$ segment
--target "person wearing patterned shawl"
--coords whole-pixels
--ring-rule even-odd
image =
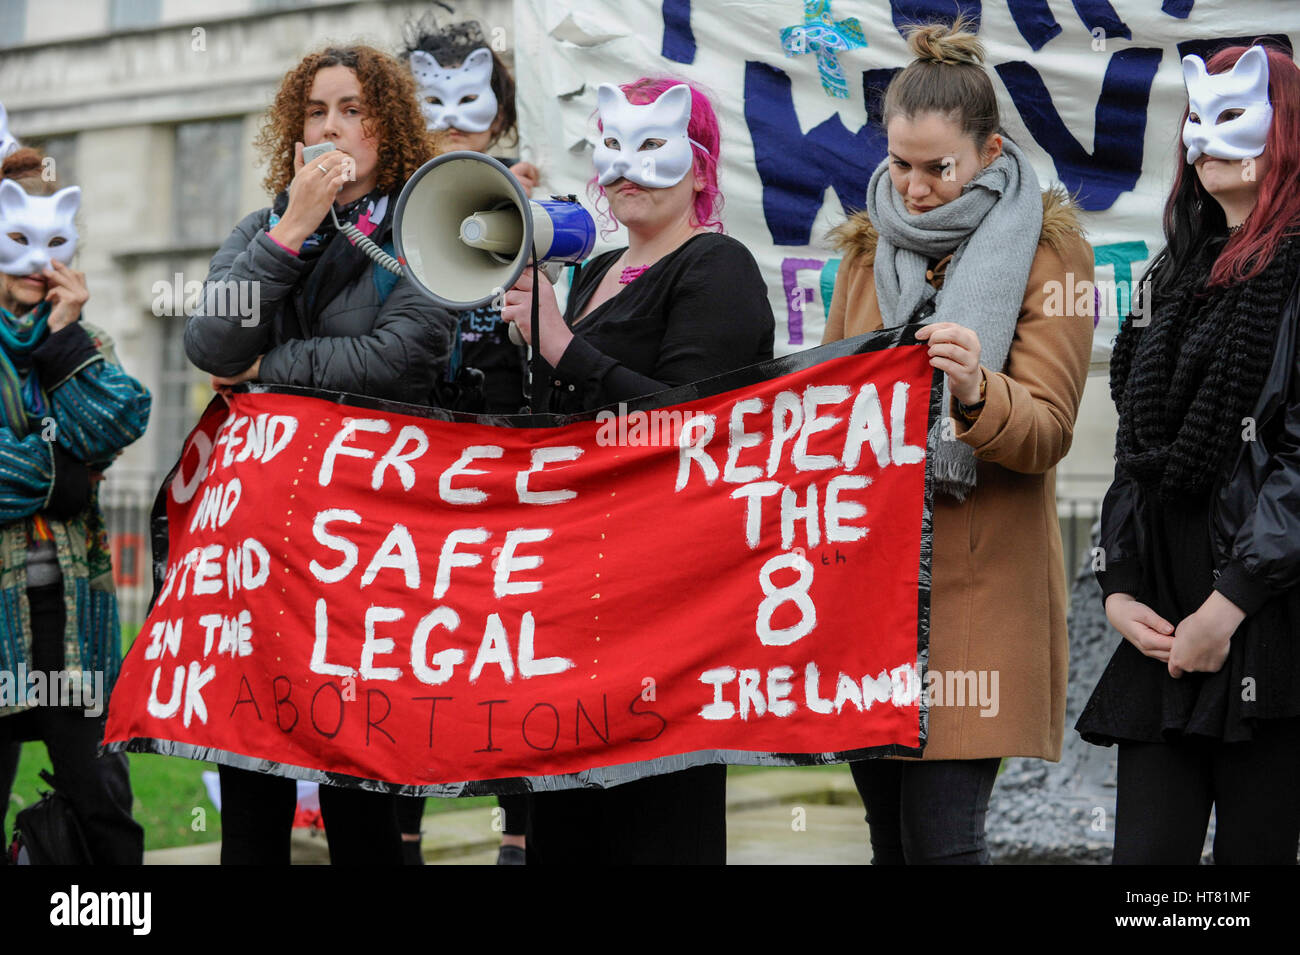
[[[42,156],[33,149],[18,149],[5,158],[0,177],[0,423],[0,751],[0,824],[12,785],[14,743],[42,740],[48,750],[58,788],[72,803],[95,864],[140,864],[143,854],[143,830],[131,816],[132,796],[124,754],[97,755],[108,695],[119,671],[121,638],[107,534],[98,502],[98,480],[117,454],[144,433],[152,400],[147,389],[121,369],[108,336],[81,320],[88,297],[84,275],[69,266],[77,241],[75,219],[81,192],[75,187],[59,189],[42,177]]]

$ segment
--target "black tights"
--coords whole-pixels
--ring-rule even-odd
[[[222,796],[221,814],[223,831],[221,858],[222,865],[287,865],[290,861],[290,838],[298,791],[293,779],[224,766],[219,767]],[[401,865],[402,861],[397,819],[397,796],[358,789],[320,785],[319,794],[322,817],[325,824],[331,865]]]
[[[1259,722],[1254,741],[1230,744],[1195,737],[1168,743],[1119,743],[1114,864],[1198,864],[1212,807],[1215,811],[1216,827],[1213,850],[1215,864],[1295,864],[1300,832],[1300,718]]]
[[[998,758],[967,760],[904,761],[878,758],[850,763],[853,777],[865,805],[874,865],[961,864],[988,864],[990,860],[985,837],[985,817],[1000,762]]]

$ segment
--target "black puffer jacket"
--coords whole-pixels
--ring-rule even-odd
[[[1252,414],[1256,440],[1244,440],[1229,479],[1217,485],[1211,497],[1210,535],[1214,550],[1215,588],[1248,614],[1242,628],[1249,633],[1253,615],[1270,600],[1300,586],[1300,336],[1300,282],[1298,278],[1284,309],[1270,370]],[[1146,549],[1140,533],[1146,504],[1142,491],[1132,479],[1118,475],[1104,499],[1100,541],[1106,569],[1096,574],[1104,593],[1138,593]]]
[[[218,376],[241,374],[262,354],[259,381],[294,385],[425,404],[450,357],[455,322],[450,313],[433,305],[404,277],[395,282],[352,248],[326,249],[313,261],[294,256],[265,235],[271,212],[268,207],[244,217],[211,261],[207,284],[226,282],[223,295],[207,295],[186,323],[185,353],[198,368]],[[381,246],[391,238],[393,200],[390,196],[389,212],[371,238]],[[381,286],[392,286],[381,305]],[[236,301],[255,308],[235,309]],[[347,241],[336,235],[331,245]]]

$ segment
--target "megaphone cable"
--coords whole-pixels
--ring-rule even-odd
[[[400,276],[405,275],[401,263],[394,257],[386,253],[355,226],[350,223],[341,223],[338,219],[334,208],[331,204],[330,213],[336,228],[346,236],[352,244],[378,265],[388,271]]]

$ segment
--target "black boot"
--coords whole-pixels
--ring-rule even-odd
[[[525,849],[512,845],[500,845],[496,865],[526,865],[526,860]]]

